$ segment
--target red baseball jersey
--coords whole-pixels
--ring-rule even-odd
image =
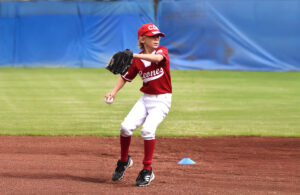
[[[135,75],[139,74],[143,81],[143,85],[140,90],[144,93],[156,95],[157,94],[172,93],[172,89],[170,71],[170,65],[169,60],[168,51],[166,47],[161,46],[156,49],[153,53],[156,54],[160,54],[164,56],[164,60],[158,63],[152,62],[147,61],[136,58],[133,59],[133,62],[129,69],[127,73],[126,73],[121,77],[126,81],[130,82],[137,76]]]

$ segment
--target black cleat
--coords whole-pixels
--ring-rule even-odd
[[[119,160],[118,159],[117,166],[114,173],[113,172],[112,180],[115,181],[121,180],[123,177],[126,169],[131,167],[133,163],[133,162],[130,156],[128,156],[128,161],[124,162],[121,161]]]
[[[152,169],[151,167],[151,171],[150,171],[146,169],[141,170],[136,180],[136,185],[139,186],[146,186],[150,185],[150,183],[153,179],[154,181],[155,176],[152,170]]]

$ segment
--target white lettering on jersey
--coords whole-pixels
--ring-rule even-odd
[[[163,76],[164,75],[164,71],[163,68],[156,68],[158,69],[147,72],[143,73],[141,70],[139,73],[140,75],[143,80],[144,83],[146,83],[153,80],[157,79]]]

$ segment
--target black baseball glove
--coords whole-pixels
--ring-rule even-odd
[[[127,72],[130,67],[132,63],[133,56],[133,52],[131,50],[127,49],[126,50],[115,53],[111,58],[105,68],[114,74],[119,74],[123,75]]]

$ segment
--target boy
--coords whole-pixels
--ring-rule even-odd
[[[143,85],[140,90],[144,94],[137,102],[125,118],[121,125],[120,133],[121,159],[117,161],[117,166],[113,175],[112,180],[117,181],[122,179],[126,169],[132,166],[133,162],[131,158],[128,154],[133,130],[143,124],[141,132],[144,143],[144,151],[143,168],[140,172],[136,180],[136,186],[147,186],[155,177],[151,166],[155,143],[155,132],[158,126],[163,120],[169,111],[171,104],[172,89],[171,82],[168,52],[167,48],[159,45],[160,37],[165,37],[165,34],[159,31],[157,27],[151,23],[148,23],[141,26],[138,31],[138,46],[142,51],[138,54],[133,53],[133,63],[127,72],[119,78],[112,91],[106,94],[105,98],[107,99],[114,100],[118,91],[124,86],[126,82],[130,82],[139,74],[143,81]]]

